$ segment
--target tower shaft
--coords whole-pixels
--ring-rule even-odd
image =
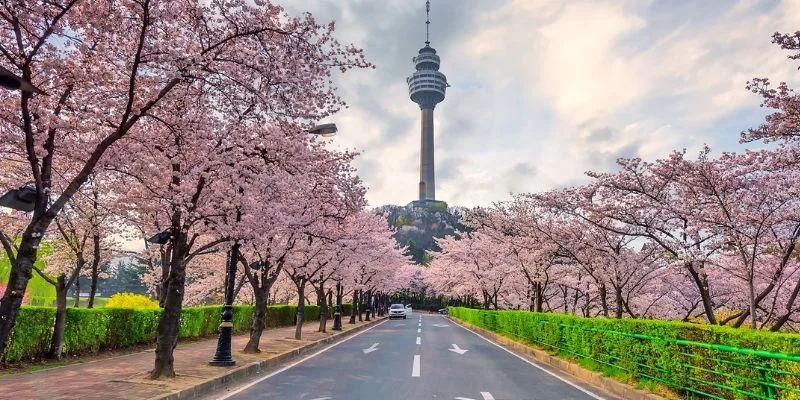
[[[440,65],[440,57],[436,54],[436,50],[430,46],[429,30],[430,22],[430,2],[426,0],[426,37],[425,46],[419,50],[417,56],[412,59],[416,70],[406,81],[409,87],[409,98],[421,108],[421,126],[419,198],[417,202],[422,205],[428,205],[442,203],[436,200],[435,187],[434,138],[434,107],[445,99],[446,89],[449,85],[445,75],[439,71]]]
[[[435,200],[435,174],[434,151],[434,123],[433,114],[434,108],[421,108],[421,140],[420,163],[420,171],[419,200]]]

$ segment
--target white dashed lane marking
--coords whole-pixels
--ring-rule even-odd
[[[419,377],[420,375],[420,355],[415,355],[414,357],[411,376],[414,377]]]

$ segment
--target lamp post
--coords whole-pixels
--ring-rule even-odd
[[[342,302],[342,290],[341,281],[337,280],[336,287],[337,298],[334,316],[333,327],[332,329],[336,331],[342,331],[342,307],[343,309]]]
[[[226,272],[225,301],[219,327],[219,334],[217,346],[215,354],[212,359],[208,364],[212,366],[234,366],[235,362],[232,357],[232,341],[233,325],[232,321],[233,313],[233,308],[236,267],[239,258],[240,240],[236,238],[231,248]],[[241,211],[237,205],[236,220],[237,224],[241,219]],[[244,195],[244,188],[240,186],[238,189],[240,195]]]
[[[318,135],[325,138],[329,138],[335,136],[338,131],[336,124],[332,123],[323,124],[317,125],[312,128],[305,131],[307,133],[314,135]]]
[[[232,321],[233,313],[232,305],[233,301],[235,282],[236,267],[239,257],[240,241],[236,239],[231,249],[226,272],[225,302],[219,329],[219,336],[215,354],[212,359],[208,364],[212,366],[232,366],[236,363],[232,357],[232,337],[233,325]],[[328,123],[315,126],[305,131],[307,134],[319,135],[326,138],[334,136],[337,131],[336,125],[332,123]],[[241,212],[237,210],[237,223],[241,218]],[[244,189],[241,186],[238,193],[242,194]]]
[[[235,282],[236,266],[239,256],[240,241],[236,240],[231,249],[226,274],[225,303],[223,306],[223,311],[220,325],[218,342],[215,354],[209,364],[212,366],[234,366],[236,363],[232,358],[232,337],[233,325],[232,321],[233,313],[232,306]]]
[[[160,232],[145,240],[147,242],[155,244],[165,244],[169,242],[171,235],[171,228],[168,228],[161,232]]]
[[[0,87],[2,87],[11,90],[20,90],[20,91],[46,95],[46,93],[32,85],[31,83],[13,73],[0,65]]]
[[[24,186],[17,189],[12,190],[0,197],[0,207],[5,207],[20,211],[29,212],[33,211],[35,207],[35,202],[37,193],[36,189],[30,186]]]

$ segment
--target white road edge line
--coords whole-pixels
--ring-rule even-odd
[[[416,344],[419,345],[421,344],[421,337],[417,337],[416,340]]]
[[[568,384],[595,399],[600,400],[608,400],[564,378],[521,356],[515,353],[501,345],[457,323],[455,325],[474,334],[479,337],[503,350],[525,362],[558,379],[563,382]]]
[[[495,398],[490,394],[492,393],[486,392],[481,392],[481,394],[484,400],[495,400]]]
[[[217,400],[224,400],[245,390],[271,377],[289,369],[312,358],[317,356],[324,352],[364,333],[374,328],[383,324],[386,320],[381,322],[341,340],[319,351],[269,374],[258,379],[234,391],[217,398]]]
[[[411,376],[414,377],[420,377],[420,355],[415,355],[414,357]]]

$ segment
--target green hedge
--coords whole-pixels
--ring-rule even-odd
[[[744,399],[755,398],[800,399],[800,335],[759,331],[670,321],[631,319],[582,318],[571,315],[517,311],[480,310],[457,307],[450,307],[450,316],[546,350],[562,357],[576,360],[585,367],[599,371],[623,381],[639,381],[642,386],[663,385],[686,396],[701,398]]]
[[[67,308],[63,353],[67,355],[128,347],[137,344],[152,343],[156,337],[156,330],[161,313],[161,309],[79,308]],[[41,358],[49,349],[55,317],[55,307],[35,307],[23,306],[20,311],[16,324],[11,333],[9,345],[6,351],[3,361],[8,364]],[[222,310],[222,306],[183,307],[179,338],[196,338],[216,334]],[[284,305],[268,306],[267,327],[289,326],[295,323],[296,306]],[[233,321],[235,331],[242,332],[249,330],[253,317],[253,306],[235,305]],[[319,319],[320,311],[318,306],[306,305],[304,320],[309,321]]]
[[[351,313],[352,308],[352,304],[350,303],[343,303],[342,306],[342,316],[344,317],[348,317]],[[329,307],[328,310],[328,318],[331,319],[334,317],[335,309],[335,304],[333,307]]]

